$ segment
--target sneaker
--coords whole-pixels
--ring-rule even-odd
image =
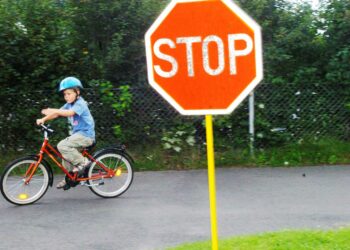
[[[65,187],[67,183],[66,182],[64,178],[63,180],[58,183],[56,187],[57,189],[61,189]]]
[[[84,167],[80,165],[78,165],[74,166],[74,168],[72,170],[73,173],[79,172],[83,170],[84,168]]]

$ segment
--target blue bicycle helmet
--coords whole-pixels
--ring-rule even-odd
[[[83,89],[83,88],[82,84],[80,80],[74,77],[67,77],[61,81],[59,85],[59,89],[58,91],[60,92],[66,89],[78,88]]]

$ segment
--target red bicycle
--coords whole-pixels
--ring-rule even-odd
[[[89,152],[94,145],[83,149],[82,154],[90,159],[91,163],[90,166],[84,169],[83,173],[74,173],[67,170],[58,160],[58,158],[65,160],[61,154],[52,146],[49,143],[49,134],[54,132],[53,130],[41,124],[44,135],[44,141],[38,155],[31,155],[20,158],[8,164],[5,169],[1,177],[0,186],[1,191],[6,200],[17,205],[29,205],[41,199],[48,189],[48,187],[53,185],[53,172],[51,166],[44,157],[46,155],[65,173],[65,177],[68,188],[80,185],[89,187],[93,193],[104,198],[112,198],[122,195],[130,186],[133,179],[133,169],[132,165],[133,161],[123,145],[111,146],[100,150],[91,155]]]

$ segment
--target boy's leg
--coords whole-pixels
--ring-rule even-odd
[[[74,166],[67,161],[66,160],[62,160],[62,165],[69,171],[71,171],[73,167]]]
[[[57,144],[57,148],[60,153],[61,153],[64,158],[66,158],[65,155],[63,155],[61,148],[64,147],[65,141],[68,139],[66,138],[62,140]],[[62,160],[62,165],[69,171],[71,171],[73,167],[73,165],[69,162],[65,160]]]
[[[59,142],[58,146],[57,147],[59,151],[63,156],[63,157],[69,161],[74,165],[83,165],[88,161],[82,155],[79,151],[80,150],[84,147],[86,147],[92,145],[93,141],[92,139],[84,136],[78,133],[76,133]],[[71,170],[70,167],[69,170]]]

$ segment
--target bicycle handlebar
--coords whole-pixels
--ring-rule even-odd
[[[52,133],[55,131],[49,128],[47,128],[49,127],[42,124],[39,126],[41,126],[43,130],[47,132]]]

